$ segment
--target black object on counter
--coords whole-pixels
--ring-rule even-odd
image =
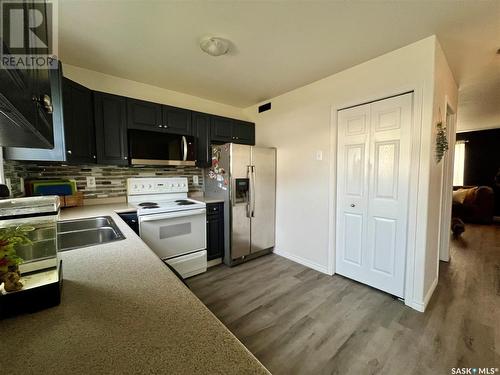
[[[10,194],[10,192],[7,186],[8,185],[0,184],[0,199],[9,198]]]
[[[61,297],[63,281],[62,259],[60,260],[58,270],[59,276],[57,281],[32,288],[9,293],[4,295],[0,294],[0,319],[6,318],[25,313],[33,313],[41,310],[59,305],[61,301]]]

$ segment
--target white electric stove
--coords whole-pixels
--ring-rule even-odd
[[[207,266],[206,249],[206,203],[187,198],[188,184],[187,178],[160,178],[132,178],[127,180],[127,195],[128,203],[136,207],[139,225],[139,233],[142,240],[163,260],[171,266],[184,278],[192,276],[206,271]]]

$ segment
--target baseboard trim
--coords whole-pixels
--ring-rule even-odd
[[[406,299],[405,301],[406,305],[420,312],[425,312],[425,311],[430,300],[437,286],[438,282],[438,278],[436,278],[431,285],[431,286],[425,296],[423,301],[409,301],[409,303],[406,303]]]
[[[208,261],[207,262],[207,266],[208,268],[218,265],[222,263],[222,258],[218,258]]]
[[[329,274],[326,266],[317,263],[301,257],[290,253],[285,251],[281,251],[281,250],[275,248],[273,252],[278,255],[305,266],[312,269],[325,274]]]

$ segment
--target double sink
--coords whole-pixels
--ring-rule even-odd
[[[109,216],[102,216],[98,217],[72,220],[67,220],[58,222],[58,247],[59,251],[64,251],[87,246],[97,245],[124,239],[126,238],[119,229],[113,219]]]

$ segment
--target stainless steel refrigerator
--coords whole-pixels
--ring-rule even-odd
[[[207,196],[224,200],[225,251],[224,258],[224,263],[231,266],[252,258],[269,253],[275,245],[275,216],[276,194],[276,149],[235,144],[212,145],[212,168],[206,169],[205,182],[205,191]]]

